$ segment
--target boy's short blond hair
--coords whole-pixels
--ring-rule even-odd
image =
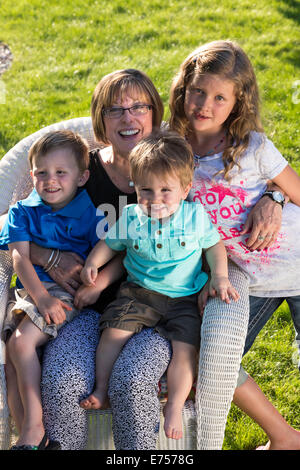
[[[136,184],[149,173],[161,176],[162,178],[169,175],[175,175],[179,178],[182,188],[185,189],[191,182],[193,178],[194,165],[194,161],[192,149],[185,139],[175,132],[167,130],[162,130],[154,132],[147,137],[141,140],[134,148],[129,155],[130,173],[132,181]]]
[[[87,142],[80,135],[69,130],[59,130],[47,133],[36,141],[34,143],[29,150],[28,158],[31,170],[32,169],[34,161],[54,150],[63,148],[71,151],[75,158],[79,169],[82,173],[88,169],[90,160],[89,159],[89,148]]]

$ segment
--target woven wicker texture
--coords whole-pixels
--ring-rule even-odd
[[[218,299],[214,299],[207,304],[202,324],[198,379],[197,383],[196,404],[198,426],[197,431],[197,450],[221,450],[222,446],[227,418],[236,386],[247,332],[249,313],[249,285],[248,280],[240,270],[233,264],[229,262],[229,279],[240,295],[240,301],[227,304]]]

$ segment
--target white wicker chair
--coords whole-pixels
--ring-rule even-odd
[[[27,159],[28,150],[35,140],[51,130],[69,129],[79,133],[87,140],[91,150],[97,146],[94,136],[90,117],[83,117],[60,122],[44,128],[22,140],[5,155],[0,162],[0,214],[6,213],[10,205],[27,196],[32,188],[32,183],[29,174],[29,167]],[[89,427],[87,449],[110,450],[114,449],[111,426],[111,410],[102,411],[87,411]],[[187,400],[183,413],[184,437],[177,441],[166,438],[161,425],[157,445],[157,449],[187,450],[196,449],[196,420],[194,403]],[[1,339],[0,358],[0,449],[9,449],[13,437],[6,395],[6,389],[4,369],[5,359],[5,345]],[[10,257],[5,251],[0,250],[0,333],[2,330],[12,273],[12,265]]]

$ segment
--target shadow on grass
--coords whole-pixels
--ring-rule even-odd
[[[296,22],[296,23],[300,23],[300,4],[299,0],[285,0],[278,8],[281,13],[287,18],[292,20]]]
[[[300,0],[285,0],[278,8],[278,9],[282,15],[291,20],[298,25],[300,22]],[[300,67],[300,46],[294,43],[292,50],[282,51],[287,53],[286,58],[291,64],[298,68]]]

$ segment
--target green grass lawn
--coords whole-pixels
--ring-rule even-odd
[[[5,103],[0,104],[0,157],[22,138],[44,126],[65,119],[89,115],[91,95],[99,79],[105,74],[114,70],[127,67],[140,68],[152,78],[162,96],[165,106],[165,118],[168,119],[168,95],[173,75],[186,55],[197,46],[208,41],[227,38],[238,41],[253,61],[261,91],[265,131],[282,153],[296,169],[300,171],[299,154],[300,143],[299,134],[300,87],[296,82],[300,79],[299,53],[300,49],[300,2],[296,0],[242,0],[238,1],[228,0],[173,0],[169,1],[153,0],[101,0],[96,1],[80,0],[18,0],[14,2],[1,2],[0,40],[10,45],[14,58],[12,66],[1,78],[5,91]],[[267,395],[291,424],[300,429],[299,375],[294,359],[293,330],[287,306],[283,306],[273,317],[257,339],[254,346],[244,359],[244,364]],[[224,449],[249,449],[267,439],[258,426],[233,406],[230,413],[224,445]]]

